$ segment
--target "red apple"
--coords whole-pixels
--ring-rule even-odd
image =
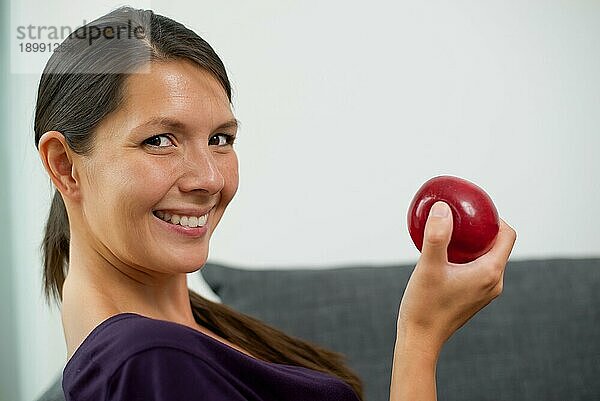
[[[410,235],[418,250],[422,251],[425,225],[430,209],[436,201],[443,201],[449,205],[453,215],[453,230],[448,249],[448,260],[453,263],[467,263],[486,253],[492,248],[499,229],[499,219],[497,210],[488,194],[482,189],[473,183],[458,177],[450,176],[437,176],[425,182],[415,195],[409,207],[408,214],[408,226]]]

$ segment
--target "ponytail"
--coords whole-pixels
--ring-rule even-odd
[[[53,299],[59,303],[62,299],[62,289],[65,279],[67,271],[69,259],[69,244],[70,236],[68,215],[61,195],[56,189],[51,204],[48,220],[46,224],[42,246],[42,251],[44,268],[43,273],[43,286],[45,297],[49,300]]]

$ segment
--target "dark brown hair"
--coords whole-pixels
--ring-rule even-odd
[[[121,104],[124,81],[130,73],[152,61],[186,59],[212,73],[226,91],[230,104],[232,99],[231,88],[224,65],[210,45],[195,33],[176,21],[149,11],[122,7],[80,28],[71,34],[51,56],[41,77],[37,99],[34,128],[36,148],[44,132],[55,130],[63,134],[70,148],[78,154],[87,155],[93,148],[94,130],[100,122]],[[345,365],[343,356],[300,339],[294,338],[251,317],[236,311],[222,304],[212,302],[189,290],[190,302],[196,322],[227,340],[249,350],[253,355],[270,362],[301,366],[334,375],[347,382],[362,399],[362,385],[360,379]],[[68,270],[70,233],[68,216],[61,194],[55,189],[42,243],[44,264],[43,280],[44,292],[48,300],[62,301],[62,287]],[[131,35],[132,28],[140,27],[129,40],[114,40],[115,34]]]

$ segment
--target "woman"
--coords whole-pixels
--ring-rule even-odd
[[[179,23],[148,11],[121,8],[81,28],[68,38],[51,57],[40,80],[35,120],[36,145],[45,168],[56,188],[44,237],[45,293],[60,300],[68,357],[62,381],[67,400],[361,400],[361,381],[343,363],[340,355],[291,337],[222,305],[213,303],[188,290],[185,276],[204,265],[208,255],[209,239],[238,187],[238,164],[233,146],[238,124],[231,110],[231,88],[222,62],[206,42]],[[435,400],[435,366],[443,343],[466,321],[501,292],[504,268],[516,236],[504,221],[494,248],[476,261],[460,266],[447,263],[446,250],[453,224],[445,203],[435,205],[426,227],[426,237],[422,255],[412,275],[400,307],[391,389],[391,400]]]

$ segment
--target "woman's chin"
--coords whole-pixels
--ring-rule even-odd
[[[193,260],[189,260],[184,263],[182,263],[178,264],[178,272],[185,273],[193,273],[197,271],[202,268],[202,267],[206,262],[206,258],[196,258]]]
[[[161,255],[161,257],[153,260],[160,260],[159,265],[163,267],[160,270],[166,273],[192,273],[197,271],[207,262],[207,252],[203,252],[202,250],[196,250],[193,255],[184,255],[173,254],[167,255]]]

